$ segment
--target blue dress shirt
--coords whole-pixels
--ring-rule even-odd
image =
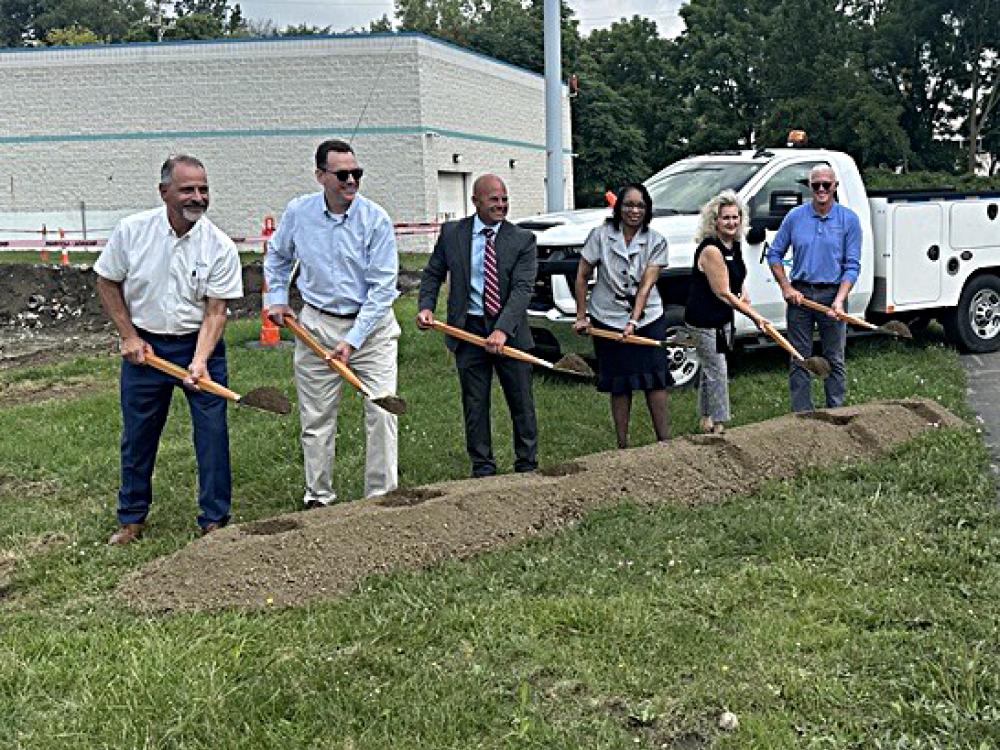
[[[300,271],[296,284],[304,301],[315,308],[340,315],[358,315],[345,340],[356,349],[360,347],[377,323],[388,313],[397,297],[398,257],[393,226],[387,213],[382,207],[358,194],[344,215],[334,215],[327,209],[323,191],[295,198],[288,204],[275,233],[270,239],[264,262],[264,273],[268,288],[265,305],[289,304],[288,280],[294,261],[299,259]]]
[[[766,257],[769,265],[781,262],[790,245],[794,248],[790,280],[814,283],[840,283],[844,281],[856,282],[860,269],[862,233],[859,219],[852,210],[835,202],[826,216],[820,216],[810,202],[796,207],[787,214],[768,250]]]
[[[483,270],[486,239],[482,232],[485,227],[491,227],[494,231],[494,244],[497,238],[496,233],[499,229],[499,224],[486,225],[476,213],[473,218],[470,274],[470,294],[467,314],[477,316],[484,316],[483,296],[484,280]]]

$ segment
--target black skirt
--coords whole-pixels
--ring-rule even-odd
[[[617,395],[639,391],[662,390],[674,383],[669,371],[667,353],[663,348],[623,343],[598,337],[592,337],[598,367],[597,390]],[[666,337],[666,317],[662,315],[656,320],[635,330],[634,334],[661,341]],[[620,333],[620,329],[614,328],[592,318],[591,326]]]

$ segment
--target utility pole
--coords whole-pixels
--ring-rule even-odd
[[[155,12],[155,16],[156,42],[162,42],[163,38],[163,23],[162,4],[163,0],[155,0],[156,11]]]
[[[561,0],[544,0],[544,53],[545,87],[546,159],[546,193],[547,211],[560,211],[564,209],[564,192],[562,128],[561,32]]]

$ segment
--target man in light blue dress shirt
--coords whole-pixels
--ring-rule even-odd
[[[321,142],[316,152],[316,178],[324,190],[295,198],[287,205],[276,232],[269,241],[263,268],[268,289],[265,302],[271,319],[280,325],[286,315],[294,315],[289,305],[289,279],[294,262],[299,261],[300,273],[296,283],[305,304],[299,321],[338,359],[349,366],[373,393],[396,392],[399,327],[392,308],[397,292],[398,260],[393,224],[385,210],[358,192],[363,172],[350,145],[337,139]],[[322,507],[336,500],[332,478],[341,377],[301,342],[296,342],[295,364],[306,486],[304,501],[307,507]],[[366,399],[364,403],[366,444],[365,497],[380,496],[398,487],[397,418]]]
[[[767,261],[788,305],[786,316],[788,340],[804,356],[810,356],[813,344],[813,326],[818,327],[823,355],[830,363],[832,372],[824,382],[825,404],[828,408],[842,405],[846,394],[846,368],[845,364],[846,324],[835,315],[844,313],[847,297],[859,275],[862,238],[861,222],[852,210],[837,203],[834,197],[838,184],[834,171],[829,165],[821,164],[811,169],[809,177],[812,200],[791,210],[785,217],[767,253]],[[792,358],[788,375],[792,412],[813,410],[810,374]],[[800,305],[804,297],[831,307],[831,314],[818,313]],[[782,260],[790,245],[794,250],[790,280],[786,277]]]

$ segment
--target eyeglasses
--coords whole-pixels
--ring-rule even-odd
[[[816,182],[811,182],[810,186],[813,191],[824,190],[829,191],[832,187],[834,183],[829,181],[818,181]]]
[[[362,179],[364,172],[362,168],[331,170],[324,167],[319,167],[320,171],[334,176],[341,182],[347,182],[348,178],[353,177],[357,183]]]
[[[628,210],[645,210],[646,207],[644,203],[636,203],[626,202],[622,204],[623,209]]]

